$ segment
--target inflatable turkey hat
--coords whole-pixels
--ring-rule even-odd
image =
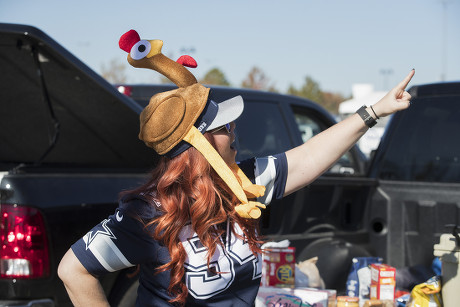
[[[158,154],[173,157],[192,146],[201,152],[216,172],[225,182],[242,204],[235,206],[235,210],[242,218],[259,218],[261,214],[260,208],[265,208],[264,204],[247,199],[263,196],[266,187],[252,184],[236,164],[229,167],[203,135],[207,131],[222,126],[235,120],[242,112],[244,107],[242,97],[238,96],[225,101],[218,104],[208,98],[209,94],[209,89],[198,83],[195,77],[185,66],[193,68],[197,66],[195,60],[189,56],[182,56],[175,62],[161,53],[163,42],[159,40],[141,40],[136,30],[130,30],[120,37],[119,44],[120,48],[128,53],[127,59],[129,64],[137,68],[145,68],[152,69],[162,74],[177,85],[177,89],[157,94],[152,97],[148,105],[142,112],[140,116],[140,129],[139,138],[144,141],[146,145],[154,149]],[[241,185],[230,168],[234,170],[241,181]]]

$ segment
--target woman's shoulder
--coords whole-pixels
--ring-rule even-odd
[[[143,220],[150,220],[159,216],[162,214],[161,206],[160,202],[156,198],[155,192],[148,192],[150,193],[127,194],[122,197],[119,204],[119,209],[132,216],[139,218]]]
[[[255,178],[265,172],[268,172],[276,175],[287,171],[287,162],[285,153],[281,153],[277,154],[263,157],[255,157],[251,158],[238,162],[239,167],[245,174],[249,179],[254,182]]]

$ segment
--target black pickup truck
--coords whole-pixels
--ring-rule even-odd
[[[156,154],[137,139],[139,113],[154,93],[173,88],[167,85],[149,86],[123,86],[124,95],[37,28],[22,25],[0,24],[0,240],[0,306],[31,306],[35,307],[72,306],[56,271],[60,259],[72,243],[114,211],[120,191],[138,186],[145,180],[147,171],[156,163]],[[415,97],[411,108],[394,116],[379,148],[370,164],[355,146],[313,184],[269,206],[261,220],[261,230],[268,240],[289,239],[295,248],[298,261],[319,255],[318,267],[327,287],[343,292],[352,257],[373,255],[398,268],[431,264],[433,246],[446,224],[458,223],[460,196],[459,128],[459,114],[460,83],[412,87],[411,93]],[[239,94],[245,99],[245,110],[238,122],[238,160],[281,152],[300,144],[335,123],[333,117],[314,102],[290,96],[249,90],[213,87],[212,91],[216,102]],[[136,273],[130,270],[106,275],[100,279],[112,306],[132,306],[136,289]]]

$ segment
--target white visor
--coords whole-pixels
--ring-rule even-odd
[[[212,122],[207,129],[208,131],[222,126],[235,120],[242,114],[244,107],[244,102],[241,96],[237,96],[230,99],[224,101],[218,104],[218,111],[216,116]]]

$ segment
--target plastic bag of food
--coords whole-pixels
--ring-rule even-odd
[[[325,288],[325,284],[316,265],[318,257],[314,257],[309,259],[296,263],[295,268],[295,287],[306,287],[323,289]]]
[[[408,307],[442,307],[441,290],[441,281],[439,276],[434,276],[424,283],[417,285],[412,289],[411,293],[410,298],[406,305]]]
[[[383,259],[378,257],[356,257],[352,259],[352,264],[346,285],[346,295],[352,297],[359,297],[361,307],[364,301],[370,299],[370,293],[371,277],[370,270],[369,266],[373,263],[382,263]]]

